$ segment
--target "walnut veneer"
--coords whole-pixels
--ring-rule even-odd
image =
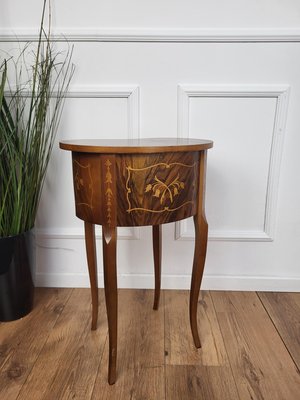
[[[84,221],[87,258],[92,296],[92,329],[96,329],[98,305],[96,248],[94,224],[102,225],[104,282],[109,332],[109,365],[108,380],[111,385],[116,379],[117,335],[117,277],[116,260],[117,226],[153,226],[153,245],[155,280],[154,310],[158,308],[161,276],[161,225],[193,216],[195,228],[195,247],[190,296],[190,323],[195,346],[201,348],[197,327],[197,304],[204,267],[206,253],[208,228],[204,209],[206,162],[207,149],[213,146],[212,141],[193,139],[178,139],[97,140],[76,140],[59,142],[62,149],[72,151],[73,174],[76,215]]]

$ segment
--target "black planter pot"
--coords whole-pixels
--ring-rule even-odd
[[[4,238],[0,238],[0,321],[12,321],[23,317],[29,313],[32,309],[33,305],[34,286],[32,276],[32,261],[33,259],[32,230],[18,235]]]

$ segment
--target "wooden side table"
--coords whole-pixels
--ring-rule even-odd
[[[72,151],[73,173],[76,215],[84,221],[87,258],[92,296],[92,330],[96,329],[98,308],[97,268],[94,224],[102,224],[104,282],[109,334],[109,356],[108,379],[110,385],[116,381],[117,335],[117,279],[116,260],[117,226],[137,226],[152,225],[155,280],[154,309],[158,309],[161,278],[161,224],[180,220],[193,216],[195,228],[195,246],[190,295],[190,322],[194,343],[197,348],[201,347],[197,326],[197,306],[199,293],[205,262],[208,228],[204,209],[206,162],[207,149],[213,146],[213,141],[190,139],[173,139],[102,140],[76,140],[59,142],[62,149]]]

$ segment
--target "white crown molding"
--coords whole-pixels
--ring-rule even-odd
[[[53,29],[51,38],[53,41],[88,42],[176,42],[180,43],[201,42],[210,42],[215,43],[230,42],[234,43],[239,42],[300,42],[300,28],[291,29],[283,28],[274,29],[268,28],[242,28],[222,29],[212,28],[208,29],[200,28],[189,29],[155,28],[150,29],[138,28],[98,28],[90,29],[81,28],[73,29],[60,27]],[[38,40],[38,29],[28,28],[27,29],[19,28],[11,29],[5,28],[0,30],[0,42],[25,42]]]
[[[274,237],[276,220],[277,202],[281,160],[288,107],[288,103],[290,88],[288,85],[237,85],[178,85],[178,137],[189,137],[189,99],[192,97],[222,97],[251,98],[269,97],[277,99],[272,138],[272,143],[268,175],[267,190],[265,205],[264,226],[263,231],[242,231],[238,230],[226,231],[219,230],[210,232],[210,240],[235,241],[272,241]],[[175,239],[193,240],[194,236],[193,232],[188,231],[186,222],[177,222],[175,229]]]

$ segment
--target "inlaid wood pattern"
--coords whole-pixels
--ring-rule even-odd
[[[98,206],[101,195],[101,176],[100,172],[101,168],[101,160],[99,156],[95,154],[87,155],[83,153],[72,153],[73,169],[73,177],[76,213],[77,217],[85,221],[97,224],[101,224],[103,220],[103,214],[102,207]]]
[[[102,184],[102,197],[98,201],[98,207],[102,208],[104,217],[101,224],[109,227],[116,226],[116,187],[118,184],[116,177],[115,171],[116,167],[116,157],[112,155],[107,155],[105,156],[101,156],[101,162]]]
[[[196,198],[198,191],[199,159],[199,152],[176,152],[164,154],[163,153],[144,155],[119,154],[115,155],[101,155],[85,153],[73,153],[73,169],[76,215],[85,221],[108,226],[134,226],[153,225],[176,221],[195,215],[197,210]]]
[[[199,152],[185,153],[176,152],[168,154],[133,155],[121,155],[117,157],[117,163],[118,217],[117,222],[119,226],[152,225],[175,221],[194,215],[196,212],[196,206],[197,186],[199,163]]]
[[[300,375],[294,361],[298,352],[299,313],[300,293],[259,293],[260,299],[254,292],[203,292],[199,300],[198,315],[202,348],[196,351],[188,337],[188,291],[162,291],[159,311],[152,311],[153,290],[119,290],[119,375],[115,385],[111,386],[107,384],[108,341],[103,288],[99,290],[99,318],[97,331],[90,331],[90,289],[38,289],[36,299],[36,305],[32,313],[18,321],[0,324],[0,400],[39,400],[43,399],[116,400],[237,400],[297,400],[299,396]]]

